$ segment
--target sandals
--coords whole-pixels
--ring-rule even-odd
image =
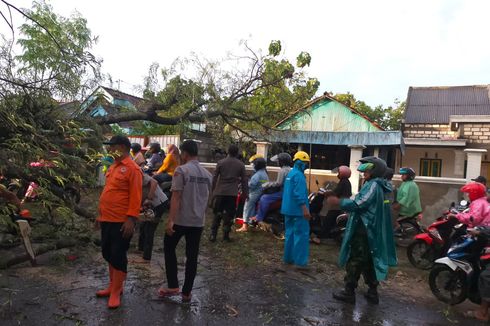
[[[464,315],[465,317],[472,318],[476,319],[480,321],[487,322],[489,321],[489,317],[483,318],[480,316],[479,316],[477,311],[468,311],[464,313]]]
[[[178,288],[174,289],[164,288],[160,288],[158,291],[158,297],[161,298],[165,298],[175,296],[180,294],[180,289]]]
[[[180,294],[183,303],[190,303],[192,299],[192,295],[190,292],[187,296],[183,293],[181,293],[179,288],[174,289],[164,288],[160,288],[158,291],[158,297],[161,299],[176,296]]]
[[[310,240],[311,242],[317,245],[320,245],[321,244],[321,240],[320,239],[316,237],[312,237]]]

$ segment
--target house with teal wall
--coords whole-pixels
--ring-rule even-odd
[[[376,155],[386,160],[392,167],[395,161],[396,149],[403,149],[403,143],[401,131],[384,131],[378,124],[359,112],[326,93],[322,95],[314,99],[295,111],[289,116],[277,123],[276,130],[271,132],[266,140],[274,144],[280,143],[287,145],[291,151],[300,149],[310,153],[312,158],[311,167],[317,169],[330,170],[341,165],[356,165],[351,161],[358,156]],[[279,146],[272,146],[272,151],[276,148],[282,148]],[[356,154],[352,155],[355,149]]]
[[[142,98],[132,95],[104,86],[99,86],[84,100],[80,106],[80,110],[75,114],[80,115],[88,115],[91,117],[105,116],[106,115],[123,111],[137,111],[140,104],[145,100]],[[131,131],[131,122],[122,122],[117,124],[121,128],[128,133]]]

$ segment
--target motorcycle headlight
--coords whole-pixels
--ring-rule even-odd
[[[443,240],[440,234],[437,229],[429,229],[429,231],[430,235],[437,239],[441,241],[443,241]]]

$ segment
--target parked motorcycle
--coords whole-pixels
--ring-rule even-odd
[[[436,260],[429,276],[429,284],[432,292],[437,299],[448,304],[453,305],[461,303],[467,299],[476,304],[480,304],[481,300],[478,289],[478,278],[483,266],[490,263],[490,248],[487,247],[488,243],[487,237],[465,235],[452,245],[448,251],[447,256]],[[460,223],[456,228],[462,228],[466,232],[466,226]]]
[[[398,246],[404,247],[408,246],[416,235],[425,232],[420,222],[422,218],[422,214],[417,214],[413,216],[402,217],[397,220],[399,227],[395,232],[395,239]]]
[[[279,200],[271,205],[267,214],[262,223],[259,223],[259,227],[265,231],[271,232],[276,238],[280,239],[284,239],[285,226],[284,217],[280,212],[282,201],[283,200]]]
[[[458,206],[456,206],[452,203],[450,210],[439,217],[428,227],[426,232],[422,233],[416,235],[413,240],[407,248],[407,256],[411,264],[417,268],[427,270],[432,268],[435,260],[445,256],[452,242],[464,235],[461,232],[462,228],[456,228],[454,227],[460,223],[453,215],[468,209],[468,202],[462,200]]]
[[[285,227],[284,216],[280,212],[282,201],[283,200],[279,200],[273,203],[272,203],[263,221],[259,222],[253,221],[251,223],[252,226],[257,227],[266,232],[272,233],[276,238],[280,239],[284,239],[284,233]],[[241,190],[239,190],[236,203],[236,214],[235,223],[239,226],[243,225],[243,218],[242,218],[245,199],[242,194]]]
[[[319,187],[318,181],[316,181],[318,192],[312,192],[309,196],[311,218],[310,223],[310,231],[318,238],[330,238],[334,239],[338,242],[342,242],[342,237],[345,227],[348,215],[344,213],[341,213],[337,216],[328,216],[328,212],[325,216],[320,215],[323,208],[325,198],[332,194],[333,189],[338,185],[334,182],[329,182],[323,187]],[[328,221],[327,218],[333,218],[336,220]]]
[[[315,181],[318,189],[317,192],[311,192],[308,197],[309,204],[310,208],[310,213],[312,216],[319,217],[321,211],[323,207],[323,203],[325,198],[325,194],[326,194],[328,190],[332,190],[333,188],[332,184],[328,184],[324,187],[320,187],[318,180]]]

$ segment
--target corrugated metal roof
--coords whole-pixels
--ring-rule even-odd
[[[451,115],[490,115],[490,85],[482,85],[478,86],[465,86],[443,87],[410,87],[407,98],[407,107],[405,113],[405,123],[449,123]]]

